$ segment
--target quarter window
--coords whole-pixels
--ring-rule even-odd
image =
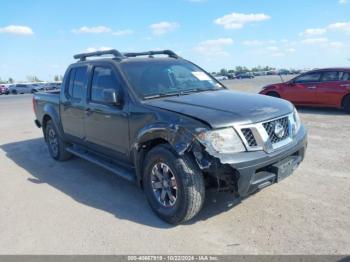
[[[102,67],[98,66],[94,68],[93,76],[91,90],[91,101],[99,103],[103,103],[104,102],[104,98],[103,91],[106,90],[112,90],[116,91],[120,90],[120,83],[112,69],[108,67]]]

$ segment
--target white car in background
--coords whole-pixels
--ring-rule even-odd
[[[33,83],[17,83],[19,84],[14,84],[10,86],[9,91],[10,94],[25,94],[34,93],[43,90],[43,88],[41,84]]]
[[[226,76],[218,75],[213,76],[219,81],[228,80],[228,77]]]

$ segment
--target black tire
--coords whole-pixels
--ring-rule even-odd
[[[17,91],[18,90],[12,90],[12,92],[11,93],[15,95],[18,94]]]
[[[205,190],[204,181],[202,173],[196,165],[186,156],[180,157],[172,151],[169,145],[162,144],[150,150],[145,158],[143,172],[143,186],[149,203],[154,212],[162,219],[168,223],[173,224],[178,224],[189,220],[199,213],[203,205],[205,197]],[[159,201],[161,197],[157,198],[156,194],[156,190],[153,185],[159,182],[155,182],[151,179],[154,177],[153,169],[162,163],[170,168],[170,173],[175,180],[176,199],[172,206],[166,206]],[[170,203],[170,198],[167,194],[169,201]],[[168,188],[169,192],[172,188]]]
[[[349,95],[345,97],[343,103],[343,107],[346,112],[350,114],[350,95]]]
[[[69,159],[73,156],[71,154],[65,150],[66,145],[62,140],[58,134],[56,127],[54,125],[51,120],[49,120],[46,125],[45,132],[46,141],[49,151],[50,154],[52,158],[58,161],[64,161]]]
[[[280,98],[280,95],[276,92],[268,92],[266,95],[273,97]]]

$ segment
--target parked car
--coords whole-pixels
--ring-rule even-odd
[[[250,79],[254,78],[254,75],[252,73],[248,72],[247,73],[243,73],[237,74],[236,78],[239,79]]]
[[[33,95],[33,106],[36,117],[35,124],[41,128],[51,157],[60,161],[67,160],[74,155],[92,162],[105,168],[115,174],[135,183],[143,189],[151,207],[159,217],[172,224],[180,223],[191,219],[202,209],[207,189],[213,187],[220,191],[229,191],[240,197],[245,197],[290,175],[303,160],[307,142],[307,131],[301,123],[297,112],[292,104],[284,100],[271,97],[231,91],[206,72],[194,64],[178,56],[170,50],[138,53],[121,53],[115,50],[74,55],[79,61],[69,66],[64,76],[61,90],[50,92],[40,92]],[[106,55],[115,56],[111,58],[86,60],[87,57]]]
[[[236,75],[233,73],[228,73],[227,76],[228,79],[233,80],[231,79],[236,79]]]
[[[228,77],[227,76],[219,75],[215,75],[214,77],[219,81],[228,80]]]
[[[9,90],[8,85],[4,84],[0,84],[0,95],[5,94],[5,95],[9,94]]]
[[[35,93],[43,90],[43,87],[41,83],[17,83],[19,84],[14,84],[9,87],[9,93],[14,94],[24,94]]]
[[[287,82],[269,85],[264,87],[260,93],[271,96],[278,97],[288,100],[297,105],[330,107],[341,108],[350,113],[350,68],[329,68],[323,69],[313,70],[300,75]]]
[[[45,83],[43,87],[44,89],[48,91],[51,90],[55,90],[60,89],[61,85],[61,82],[48,82],[50,83]]]

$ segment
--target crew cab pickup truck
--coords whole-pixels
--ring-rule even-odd
[[[168,223],[177,224],[191,219],[200,211],[204,203],[206,190],[212,188],[222,191],[231,191],[236,197],[243,198],[290,175],[303,159],[307,144],[307,131],[301,123],[297,111],[291,103],[274,97],[230,91],[207,72],[169,50],[138,53],[121,53],[114,50],[74,55],[78,61],[68,67],[60,91],[33,94],[33,105],[36,117],[35,124],[42,129],[51,157],[59,161],[70,159],[74,155],[90,161],[107,169],[117,175],[135,183],[143,189],[151,207],[157,215]],[[104,55],[110,57],[89,58]]]

